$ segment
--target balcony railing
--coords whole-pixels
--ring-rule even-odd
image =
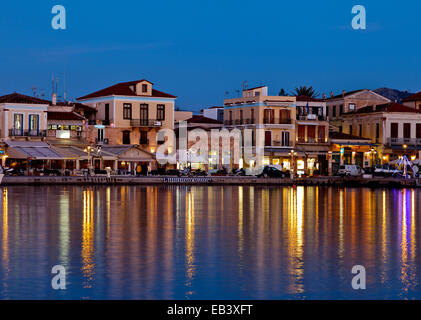
[[[296,119],[298,120],[305,121],[327,121],[327,117],[322,115],[309,114],[307,115],[297,115]]]
[[[264,124],[290,124],[292,123],[292,119],[288,118],[264,118],[263,121]]]
[[[421,146],[421,138],[388,138],[387,140],[387,144],[391,146],[401,146],[405,145],[412,146]]]
[[[18,136],[27,137],[46,137],[47,130],[26,130],[14,129],[10,129],[9,132],[9,136],[14,137],[20,137]]]
[[[162,126],[162,122],[161,120],[151,119],[131,119],[130,121],[130,125],[133,127],[158,127]]]

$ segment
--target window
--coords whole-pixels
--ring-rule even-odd
[[[18,134],[22,135],[23,133],[23,114],[14,114],[14,133],[15,135]]]
[[[147,131],[140,131],[140,144],[143,145],[148,144]]]
[[[305,139],[305,126],[303,125],[298,125],[298,141],[303,142]]]
[[[142,84],[142,93],[146,93],[148,91],[147,88],[148,90],[147,84]]]
[[[359,124],[359,136],[362,137],[363,135],[363,128],[361,124]]]
[[[105,121],[107,121],[108,123],[109,119],[109,104],[105,104]]]
[[[323,126],[319,126],[318,129],[318,142],[325,142],[325,127]]]
[[[157,105],[157,120],[165,120],[165,105]]]
[[[255,92],[255,96],[260,96],[260,92]]]
[[[283,131],[282,134],[282,146],[289,146],[290,144],[290,132],[288,131]]]
[[[132,117],[132,104],[125,103],[123,106],[123,119],[131,119]]]
[[[391,123],[391,138],[398,138],[398,123]]]
[[[378,123],[376,123],[376,139],[379,139],[380,137],[380,124]]]
[[[349,111],[355,111],[355,104],[354,103],[350,103],[348,106]]]
[[[417,124],[416,125],[416,137],[417,139],[421,139],[421,124],[419,123]]]
[[[349,127],[349,134],[352,135],[353,133],[353,127],[351,124]]]
[[[339,115],[342,115],[343,113],[343,105],[340,105],[339,110]]]
[[[123,144],[130,144],[130,131],[123,131]]]
[[[148,125],[149,118],[148,113],[148,104],[141,104],[140,107],[140,124],[143,125]]]
[[[97,140],[98,142],[102,142],[104,139],[104,129],[100,128],[98,128],[97,131]]]
[[[343,131],[343,127],[341,126],[339,126],[339,132],[342,133]]]
[[[333,106],[332,115],[332,117],[336,117],[336,106]]]
[[[316,129],[315,131],[316,127],[317,126],[307,126],[307,137],[309,142],[313,142],[315,139]]]
[[[326,116],[329,117],[329,106],[326,106]]]
[[[254,117],[255,117],[254,113],[254,109],[251,109],[251,116],[250,123],[253,124],[254,124],[254,120],[255,122]]]
[[[411,135],[411,124],[409,123],[404,123],[404,138],[406,139],[410,139]]]
[[[240,124],[243,124],[243,110],[240,110]]]
[[[29,131],[32,132],[39,131],[39,115],[31,114],[29,116]]]

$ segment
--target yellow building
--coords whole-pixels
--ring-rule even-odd
[[[382,105],[370,106],[342,115],[343,132],[353,135],[370,139],[372,144],[376,146],[374,152],[371,156],[370,165],[378,163],[387,163],[404,155],[415,160],[421,150],[421,111],[398,103],[390,103]]]
[[[157,136],[157,132],[161,129],[173,129],[174,125],[174,106],[176,97],[172,95],[157,90],[153,88],[154,84],[144,79],[142,80],[119,83],[79,98],[77,100],[97,110],[96,119],[90,122],[87,134],[88,143],[92,144],[129,145],[137,145],[148,152],[155,153],[158,145]]]
[[[243,90],[242,97],[238,98],[224,100],[224,123],[227,128],[232,129],[238,129],[242,132],[249,128],[252,133],[252,146],[255,147],[258,137],[257,130],[263,134],[262,138],[264,147],[263,165],[273,164],[274,165],[282,165],[287,170],[291,169],[291,163],[292,157],[291,152],[294,148],[296,139],[295,132],[296,110],[295,106],[296,98],[293,96],[268,96],[268,86],[259,87]],[[237,167],[254,167],[256,163],[247,163],[243,157]]]

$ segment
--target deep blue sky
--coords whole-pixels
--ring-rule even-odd
[[[205,106],[221,105],[228,90],[232,97],[246,79],[249,86],[267,84],[271,94],[277,94],[280,88],[292,89],[300,85],[313,85],[320,93],[365,88],[391,87],[415,92],[421,90],[421,26],[419,22],[421,2],[412,0],[394,1],[379,0],[303,1],[197,0],[141,1],[58,0],[54,1],[0,1],[0,36],[1,40],[0,61],[0,95],[16,91],[29,95],[33,86],[43,88],[49,97],[52,71],[61,79],[66,72],[67,97],[78,97],[118,82],[146,78],[155,83],[156,89],[178,95],[177,105],[182,108],[200,109]],[[354,31],[351,27],[351,8],[357,4],[364,4],[367,10],[367,31]],[[51,8],[57,3],[67,8],[67,31],[56,31],[51,28]]]

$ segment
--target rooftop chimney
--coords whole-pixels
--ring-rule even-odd
[[[331,96],[332,99],[334,96],[334,94],[332,90],[330,94]]]
[[[52,105],[54,105],[55,106],[57,102],[57,95],[58,94],[54,93],[52,95]]]
[[[326,94],[324,92],[322,98],[324,101],[326,98]]]
[[[345,97],[346,93],[346,91],[344,89],[342,92],[342,96]]]

